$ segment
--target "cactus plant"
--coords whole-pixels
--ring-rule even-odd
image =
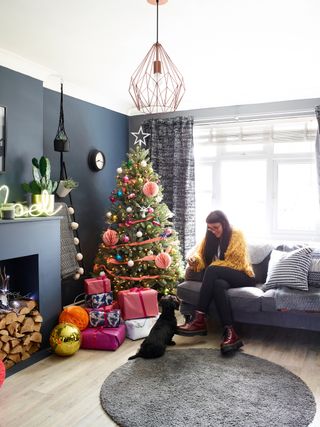
[[[50,195],[56,190],[58,183],[50,179],[51,171],[51,167],[49,158],[42,156],[39,160],[35,158],[32,159],[32,168],[33,180],[29,183],[23,183],[22,187],[26,193],[41,194],[45,189]]]

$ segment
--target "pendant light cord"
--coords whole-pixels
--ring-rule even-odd
[[[156,34],[156,42],[158,45],[158,12],[159,0],[156,0],[157,4],[157,19]]]

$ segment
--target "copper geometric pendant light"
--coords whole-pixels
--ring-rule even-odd
[[[159,5],[166,3],[168,0],[147,0],[148,2],[157,6],[156,44],[154,43],[145,57],[132,76],[130,81],[129,92],[138,110],[144,113],[154,113],[175,111],[177,108],[185,92],[185,86],[183,78],[177,67],[173,63],[164,48],[158,41],[158,9]]]

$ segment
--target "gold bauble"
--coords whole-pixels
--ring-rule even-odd
[[[50,335],[50,345],[52,349],[57,355],[62,356],[71,356],[79,350],[81,342],[81,333],[78,327],[70,323],[60,323],[56,326],[55,326]]]
[[[113,222],[116,222],[118,218],[117,219],[117,215],[113,215],[112,218]]]

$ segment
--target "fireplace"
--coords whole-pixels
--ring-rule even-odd
[[[61,287],[60,264],[60,217],[52,217],[38,218],[32,218],[9,220],[0,220],[0,267],[6,267],[6,272],[10,277],[10,291],[18,292],[22,295],[28,295],[37,300],[43,320],[41,331],[43,339],[42,342],[42,348],[47,348],[49,345],[49,338],[51,330],[57,323],[58,317],[61,310]]]

